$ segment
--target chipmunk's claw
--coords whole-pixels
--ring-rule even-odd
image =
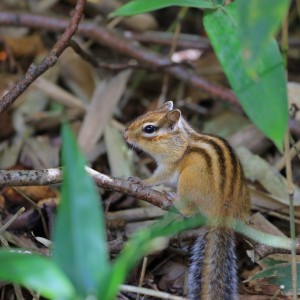
[[[128,181],[129,181],[133,184],[142,184],[142,180],[138,177],[134,176],[130,177],[128,177]]]
[[[176,193],[174,192],[165,192],[165,194],[168,200],[169,200],[173,202],[177,200],[177,198],[178,198]]]

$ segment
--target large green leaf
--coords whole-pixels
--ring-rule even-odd
[[[89,294],[94,294],[101,289],[100,282],[103,288],[110,272],[103,215],[100,206],[98,193],[92,180],[87,174],[85,170],[85,161],[78,149],[74,137],[69,128],[66,124],[63,128],[63,139],[62,160],[65,166],[63,180],[62,193],[62,197],[56,220],[54,231],[54,241],[53,258],[71,280],[81,296],[85,296]]]
[[[44,297],[52,299],[69,299],[73,300],[76,299],[75,294],[75,290],[71,283],[65,275],[54,262],[47,258],[37,255],[13,252],[8,250],[0,250],[0,279],[6,281],[16,283],[32,289],[40,293]]]
[[[117,9],[116,11],[111,14],[111,16],[128,16],[147,12],[152,11],[171,6],[192,7],[204,9],[215,9],[225,2],[222,0],[215,1],[209,0],[135,0],[131,1]]]
[[[241,34],[240,36],[243,50],[243,56],[247,63],[247,65],[252,70],[256,63],[263,51],[277,31],[283,19],[287,12],[290,2],[290,0],[250,0],[238,0],[237,3],[239,28]]]
[[[287,126],[287,119],[288,115],[286,81],[285,72],[280,52],[274,39],[267,43],[255,68],[255,77],[251,76],[245,66],[242,54],[242,45],[237,24],[236,2],[211,12],[205,12],[204,19],[204,25],[212,44],[216,54],[223,68],[232,87],[240,101],[246,113],[259,129],[277,145],[282,150],[284,136]]]
[[[251,277],[250,280],[259,279],[263,279],[269,283],[283,287],[282,291],[287,294],[291,294],[293,288],[292,279],[292,275],[291,264],[289,263],[280,263],[266,268],[260,272]],[[300,294],[300,265],[298,262],[297,264],[297,281],[298,294]]]

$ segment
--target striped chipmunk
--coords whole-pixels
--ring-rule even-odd
[[[197,299],[208,300],[233,300],[238,299],[237,286],[238,286],[235,241],[235,236],[233,230],[225,226],[223,220],[228,217],[246,221],[250,213],[250,198],[245,182],[243,170],[238,158],[226,140],[217,136],[207,134],[197,133],[182,116],[180,110],[173,108],[173,102],[169,101],[156,110],[150,111],[134,120],[123,133],[125,140],[131,145],[147,153],[155,160],[157,167],[152,177],[139,182],[145,186],[151,186],[166,184],[177,187],[175,205],[183,215],[190,216],[200,212],[207,216],[218,220],[214,226],[208,227],[200,233],[193,246],[190,261],[188,276],[188,299],[193,300]]]

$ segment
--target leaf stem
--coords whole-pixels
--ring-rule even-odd
[[[296,244],[295,223],[294,200],[294,192],[292,172],[291,165],[290,148],[289,135],[289,129],[287,129],[284,142],[285,146],[286,174],[287,178],[287,182],[289,201],[290,226],[291,246],[291,266],[292,270],[293,300],[297,300],[297,271],[296,248]],[[283,61],[287,70],[288,58],[288,10],[287,12],[282,25],[282,31],[281,44]]]
[[[297,298],[297,272],[296,249],[296,245],[295,238],[296,240],[295,229],[295,224],[294,201],[294,193],[293,182],[291,166],[290,152],[289,135],[289,131],[287,131],[285,138],[285,145],[286,167],[287,183],[288,187],[289,203],[290,225],[291,246],[292,266],[292,272],[293,294],[293,299],[296,300]]]

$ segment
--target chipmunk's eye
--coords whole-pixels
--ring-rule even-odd
[[[144,132],[150,134],[158,130],[158,127],[153,125],[146,125],[143,129]]]

